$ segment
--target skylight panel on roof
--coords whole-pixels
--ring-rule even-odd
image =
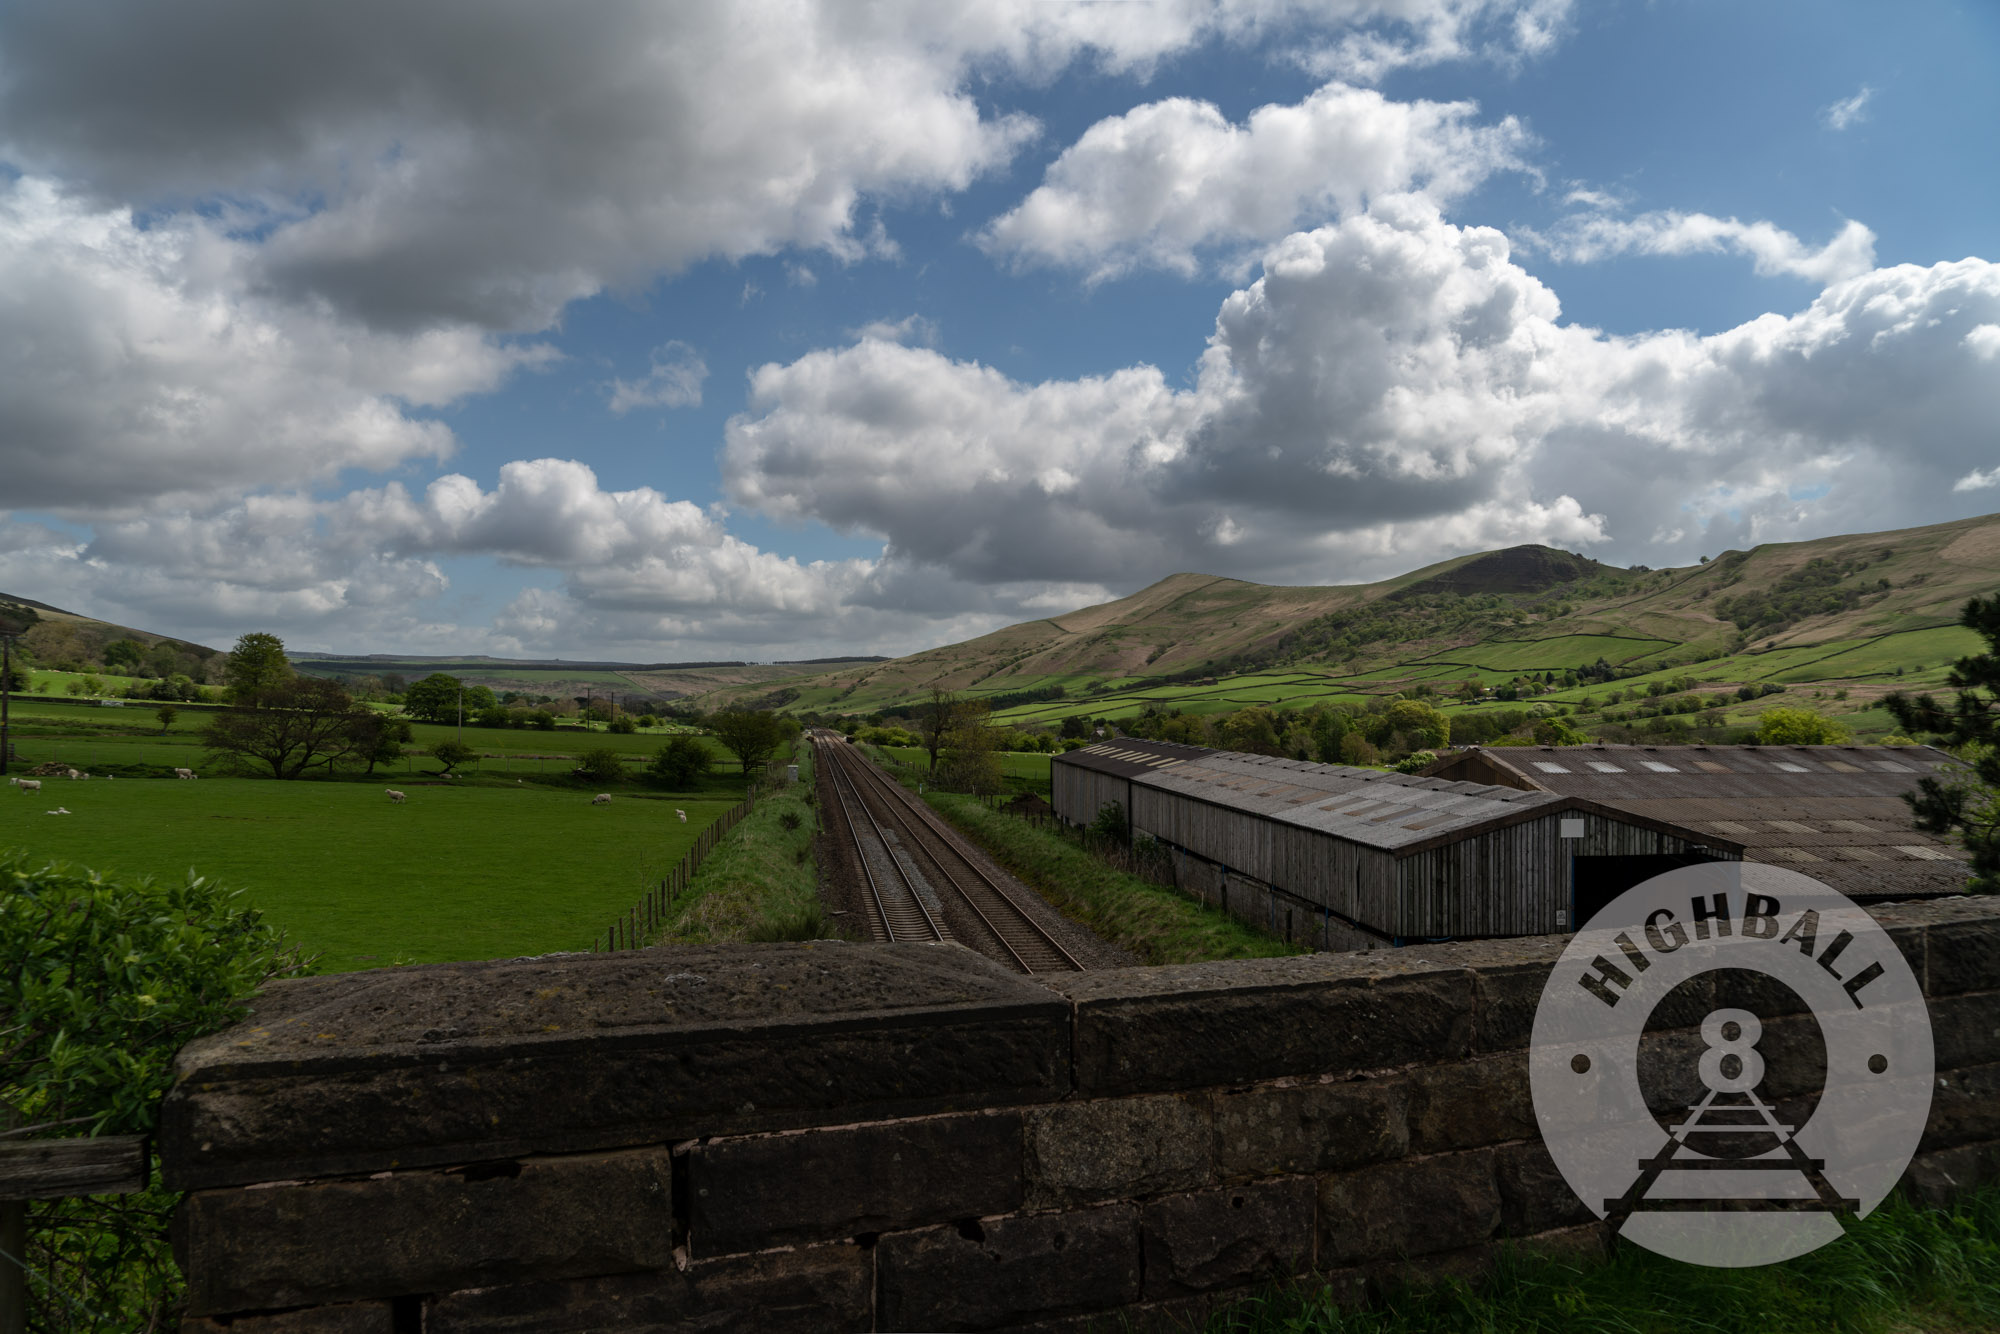
[[[1651,760],[1642,760],[1641,764],[1650,771],[1662,773],[1675,773],[1680,772],[1676,767],[1659,761]]]
[[[1534,761],[1535,766],[1545,772],[1552,773],[1566,774],[1572,772],[1569,768],[1561,764],[1550,761]]]
[[[1885,760],[1876,760],[1870,762],[1874,768],[1880,771],[1895,772],[1915,772],[1911,767],[1895,761]]]
[[[1603,761],[1589,761],[1588,766],[1595,771],[1605,773],[1622,773],[1626,771],[1619,766]]]
[[[1796,773],[1808,773],[1813,771],[1806,766],[1786,761],[1774,761],[1775,767],[1782,771]]]
[[[1895,850],[1915,859],[1922,860],[1956,860],[1937,848],[1921,845],[1897,845]]]

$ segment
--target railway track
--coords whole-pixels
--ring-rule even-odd
[[[954,938],[1027,974],[1081,971],[1085,966],[1040,925],[1017,896],[1026,891],[1006,886],[991,876],[942,820],[876,766],[853,752],[843,740],[829,740],[821,733],[818,748],[841,809],[838,817],[864,870],[871,895],[891,901],[868,866],[869,858],[857,835],[871,834],[887,861],[901,871],[909,900],[922,906],[911,872],[913,868],[933,891],[967,909],[974,929]],[[876,924],[879,935],[891,940],[952,937],[912,937],[899,934],[883,912]],[[896,832],[898,849],[884,836],[887,829]]]
[[[941,942],[952,938],[925,906],[906,867],[885,838],[880,825],[866,807],[838,759],[831,758],[832,747],[823,742],[818,747],[835,799],[830,805],[842,832],[844,846],[851,850],[867,889],[871,926],[878,938],[891,942]],[[873,871],[855,816],[857,812],[898,876],[878,877]]]

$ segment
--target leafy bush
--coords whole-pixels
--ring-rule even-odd
[[[1125,811],[1121,803],[1114,800],[1104,803],[1100,808],[1090,828],[1092,835],[1117,843],[1125,843],[1129,836],[1129,827]]]
[[[1849,739],[1845,727],[1806,709],[1772,708],[1764,713],[1759,721],[1757,740],[1760,745],[1810,745],[1839,744]]]
[[[633,718],[628,715],[620,715],[609,722],[607,729],[611,734],[630,735],[636,733],[638,725]]]
[[[689,788],[712,766],[712,758],[707,748],[695,737],[682,735],[672,738],[658,751],[648,767],[649,774],[671,787]]]
[[[87,870],[56,864],[34,865],[19,852],[0,856],[0,1037],[0,1110],[38,1137],[149,1133],[154,1129],[160,1100],[172,1083],[172,1058],[184,1043],[239,1019],[247,995],[269,978],[305,972],[309,963],[237,896],[195,876],[165,886],[109,880]],[[156,1174],[149,1190],[134,1195],[37,1202],[29,1209],[31,1329],[159,1328],[178,1301],[179,1279],[171,1260],[166,1223],[179,1196],[161,1189]]]
[[[596,783],[606,783],[618,781],[626,775],[619,752],[610,748],[601,747],[587,750],[578,756],[576,765],[573,771],[574,776],[584,778]]]

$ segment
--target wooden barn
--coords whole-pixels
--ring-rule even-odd
[[[1091,824],[1114,801],[1135,836],[1153,837],[1172,850],[1179,886],[1285,937],[1325,949],[1352,949],[1439,939],[1531,935],[1566,930],[1576,921],[1575,876],[1580,865],[1593,870],[1594,882],[1634,884],[1676,864],[1740,858],[1742,844],[1726,836],[1702,834],[1576,796],[1119,738],[1060,755],[1052,764],[1052,798],[1057,814],[1072,824]]]
[[[1425,771],[1426,775],[1584,798],[1607,807],[1684,828],[1694,837],[1729,838],[1742,845],[1744,859],[1780,865],[1810,876],[1862,903],[1962,892],[1969,875],[1965,852],[1948,841],[1917,832],[1903,794],[1958,762],[1930,746],[1594,746],[1467,748],[1443,757]]]

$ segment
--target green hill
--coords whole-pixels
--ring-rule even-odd
[[[1819,691],[1826,712],[1852,713],[1857,731],[1882,731],[1887,721],[1871,705],[1890,689],[1937,684],[1948,661],[1980,647],[1955,621],[1967,596],[2000,591],[2000,515],[1919,528],[1759,546],[1679,569],[1615,568],[1573,553],[1531,545],[1461,557],[1371,585],[1278,587],[1191,573],[1176,574],[1125,598],[885,662],[845,667],[789,681],[782,701],[745,687],[703,695],[702,704],[755,703],[833,714],[866,714],[911,703],[935,686],[990,700],[1002,720],[1042,723],[1076,713],[1115,719],[1155,706],[1202,712],[1429,689],[1445,696],[1520,683],[1523,694],[1562,703],[1684,679],[1710,691],[1768,684]]]

